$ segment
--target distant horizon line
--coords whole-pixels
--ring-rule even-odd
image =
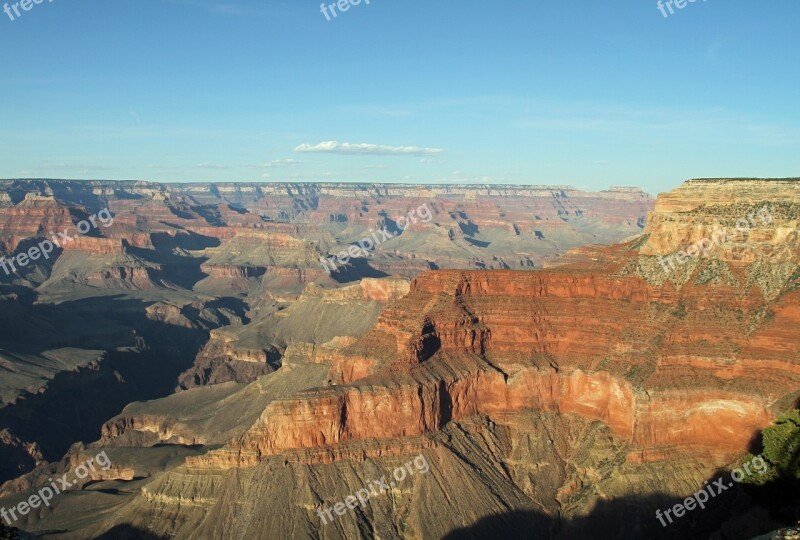
[[[596,190],[587,190],[568,184],[488,183],[430,182],[418,183],[383,181],[319,181],[301,180],[295,181],[261,180],[239,181],[226,180],[210,181],[166,181],[135,179],[69,178],[40,177],[21,177],[17,178],[0,178],[0,183],[4,184],[16,182],[60,182],[126,184],[148,184],[164,186],[181,186],[194,185],[198,186],[221,185],[258,186],[377,186],[415,188],[470,187],[490,189],[500,189],[531,188],[551,190],[562,189],[592,193],[624,191],[639,192],[651,195],[644,187],[619,185]],[[690,178],[677,183],[673,189],[690,182],[763,181],[800,181],[800,177],[703,177],[699,178]]]

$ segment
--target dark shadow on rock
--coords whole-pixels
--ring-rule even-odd
[[[230,311],[240,318],[243,324],[248,324],[251,322],[247,314],[249,307],[244,301],[238,298],[228,297],[221,297],[217,299],[206,303],[206,307],[212,309],[225,309]]]
[[[15,257],[23,253],[29,253],[32,248],[36,247],[39,254],[36,261],[30,261],[29,264],[23,267],[17,267],[17,273],[16,275],[33,283],[40,284],[47,280],[52,273],[52,269],[56,262],[63,252],[63,249],[52,244],[52,252],[48,254],[46,259],[42,254],[40,244],[46,240],[44,237],[32,237],[24,240],[20,241],[15,250],[8,258]],[[44,249],[48,249],[45,244]]]
[[[450,422],[452,420],[453,412],[453,400],[451,395],[447,388],[447,384],[444,380],[439,383],[439,398],[440,418],[439,427],[440,429]]]
[[[68,210],[73,223],[77,230],[77,225],[84,220],[91,227],[84,233],[80,233],[80,236],[95,238],[104,238],[101,232],[102,222],[95,217],[95,225],[92,225],[91,220],[92,216],[96,216],[89,209],[85,209],[81,207],[70,207]]]
[[[486,248],[490,246],[492,244],[489,242],[479,240],[469,237],[464,237],[465,241],[470,244],[476,247],[482,248]]]
[[[202,205],[190,207],[191,209],[203,218],[210,226],[221,227],[226,227],[227,223],[223,220],[221,214],[217,205]]]
[[[213,247],[218,247],[221,243],[218,239],[191,232],[182,232],[174,235],[163,233],[155,233],[150,236],[154,249],[137,248],[125,242],[125,248],[127,252],[149,262],[159,265],[161,269],[147,272],[153,280],[165,283],[171,283],[190,291],[198,282],[209,276],[201,270],[201,265],[207,261],[208,257],[181,256],[179,251],[197,251]]]
[[[228,204],[228,209],[237,213],[241,215],[245,215],[251,213],[245,207],[238,204],[236,204],[230,203],[232,204]]]
[[[122,525],[118,525],[101,535],[94,537],[94,540],[167,540],[168,537],[155,534],[146,530],[127,524]]]
[[[20,325],[20,332],[3,341],[4,348],[32,354],[68,347],[105,351],[100,359],[85,367],[59,373],[48,383],[45,391],[24,393],[14,404],[7,404],[0,409],[0,430],[8,428],[11,433],[25,441],[36,442],[47,461],[58,461],[75,441],[87,443],[98,440],[103,423],[119,413],[131,402],[158,399],[172,394],[181,374],[189,368],[210,335],[206,330],[179,327],[148,319],[145,310],[149,303],[112,297],[99,297],[67,302],[58,305],[38,304],[29,307]],[[25,333],[25,320],[69,321],[82,327],[100,329],[106,324],[113,333],[99,332],[76,335],[67,325],[59,335],[40,335],[32,329]],[[0,482],[10,479],[5,475],[0,477]]]
[[[466,223],[460,221],[458,224],[463,234],[470,237],[473,237],[480,233],[480,229],[479,226],[471,221],[467,221]]]
[[[248,324],[250,321],[246,314],[248,307],[246,303],[241,299],[230,297],[223,297],[212,301],[184,306],[181,310],[181,314],[190,320],[199,323],[206,321],[208,327],[223,326],[228,326],[234,323],[231,317],[227,316],[224,312],[225,310],[230,311],[233,315],[241,320],[244,324]],[[217,312],[213,316],[213,320],[209,320],[210,316],[206,310],[216,310]]]
[[[431,322],[426,320],[421,332],[421,340],[420,347],[418,351],[418,356],[419,362],[423,362],[434,356],[441,348],[441,340],[434,326]]]
[[[348,266],[339,266],[337,270],[330,275],[337,283],[350,283],[357,282],[364,278],[379,278],[388,277],[389,274],[371,267],[368,260],[363,258],[350,259]]]
[[[11,527],[6,527],[5,524],[0,521],[0,540],[16,540],[20,538],[18,529]]]
[[[175,216],[185,220],[194,220],[197,216],[193,213],[188,205],[182,204],[169,204],[168,202],[167,206],[168,210]]]
[[[644,538],[649,540],[684,539],[747,540],[783,527],[791,526],[795,521],[770,519],[768,510],[742,491],[729,495],[722,495],[706,504],[706,508],[688,511],[680,518],[672,517],[673,523],[664,518],[665,527],[657,518],[656,511],[660,511],[663,520],[664,512],[685,500],[662,494],[643,497],[629,497],[599,502],[589,515],[571,519],[555,516],[550,516],[538,511],[513,511],[483,518],[472,526],[454,530],[444,536],[441,540],[492,540],[500,538],[511,540],[533,540],[556,539],[582,540],[617,539],[623,540]]]
[[[397,222],[391,218],[386,210],[382,210],[377,213],[381,219],[378,224],[377,228],[381,229],[385,228],[394,238],[403,234],[404,230],[400,228]]]

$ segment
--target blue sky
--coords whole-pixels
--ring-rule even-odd
[[[665,19],[654,0],[573,1],[375,0],[355,6],[329,22],[320,11],[320,0],[56,0],[43,2],[13,20],[0,12],[0,178],[35,177],[133,179],[160,181],[370,181],[565,184],[591,189],[634,184],[654,193],[671,189],[690,177],[800,176],[800,42],[797,37],[798,0],[712,0],[693,2]]]

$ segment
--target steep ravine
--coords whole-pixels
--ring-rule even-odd
[[[127,310],[109,310],[106,316],[136,331],[135,347],[121,342],[122,347],[105,351],[101,358],[89,366],[72,371],[59,373],[38,393],[25,392],[14,404],[7,404],[0,411],[0,429],[6,429],[14,436],[28,443],[35,443],[45,461],[58,461],[75,442],[87,443],[99,439],[102,425],[131,402],[161,398],[172,394],[180,373],[189,368],[208,339],[208,331],[199,327],[186,328],[149,320],[143,309],[138,316]],[[30,469],[0,470],[0,482],[16,477]],[[0,442],[0,452],[13,451]],[[35,464],[32,459],[26,466],[31,468]]]

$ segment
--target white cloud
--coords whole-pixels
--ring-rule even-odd
[[[434,148],[425,148],[413,146],[389,146],[374,144],[362,144],[340,143],[336,141],[326,141],[315,145],[307,144],[302,144],[296,147],[294,151],[300,153],[326,153],[356,155],[394,155],[423,156],[438,155],[443,153],[444,149]]]

